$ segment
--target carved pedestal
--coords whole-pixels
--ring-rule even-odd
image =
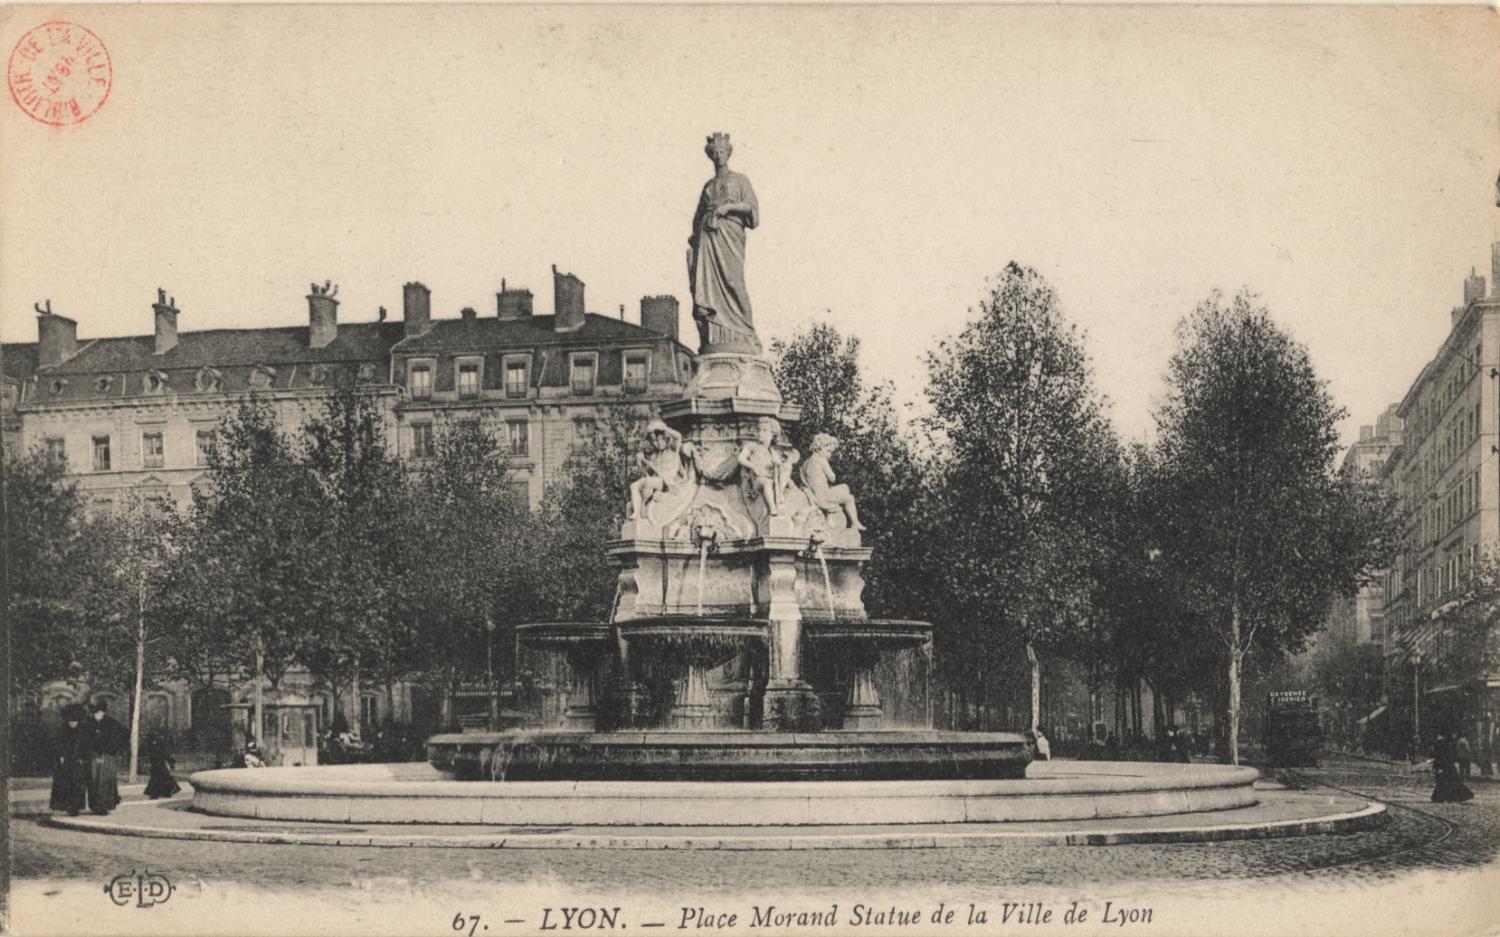
[[[598,728],[598,717],[597,700],[601,697],[602,669],[603,660],[596,649],[573,648],[569,650],[567,657],[571,681],[568,704],[564,714],[564,726],[570,730],[593,732]]]
[[[712,666],[697,662],[690,662],[676,685],[676,695],[668,717],[669,728],[682,731],[707,730],[717,728],[718,719],[709,687],[709,676]]]
[[[861,655],[854,660],[842,725],[845,730],[871,730],[880,728],[883,721],[883,712],[875,682],[875,666],[878,659],[877,655]]]

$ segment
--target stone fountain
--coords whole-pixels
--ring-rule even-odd
[[[701,196],[688,257],[701,345],[694,376],[682,396],[664,405],[643,434],[629,513],[616,540],[601,546],[620,572],[609,622],[532,624],[518,629],[521,643],[565,656],[571,681],[563,723],[541,732],[439,735],[427,743],[432,765],[461,777],[491,779],[723,779],[1022,778],[1031,753],[1023,736],[1011,733],[953,733],[887,725],[874,674],[883,654],[931,646],[931,624],[870,619],[862,603],[863,571],[872,551],[863,545],[855,495],[835,480],[830,458],[838,441],[820,433],[806,458],[785,443],[801,411],[782,399],[754,329],[743,273],[745,231],[759,224],[759,207],[748,179],[728,169],[729,138],[716,133],[705,148],[717,167]],[[803,664],[811,646],[840,661],[840,686],[814,686]],[[844,700],[840,707],[821,706],[832,695]]]
[[[533,732],[439,734],[428,741],[428,763],[205,771],[192,776],[194,811],[225,817],[328,823],[438,823],[480,831],[440,843],[511,843],[516,828],[584,830],[582,842],[660,848],[662,834],[601,835],[597,828],[705,828],[670,842],[747,843],[762,849],[769,840],[724,839],[720,828],[816,828],[819,845],[891,844],[891,824],[952,827],[956,843],[997,822],[1177,816],[1190,836],[1209,813],[1255,807],[1254,769],[1212,765],[1152,765],[1094,762],[1029,765],[1034,752],[1021,734],[936,732],[926,720],[891,721],[876,674],[885,656],[931,649],[933,627],[924,622],[871,619],[862,604],[863,570],[870,559],[853,491],[837,483],[831,460],[838,441],[819,433],[805,457],[785,442],[800,413],[779,394],[755,333],[743,273],[745,231],[758,225],[760,208],[747,178],[728,170],[729,138],[715,133],[706,148],[717,169],[700,197],[688,258],[701,345],[695,375],[681,397],[664,405],[643,435],[629,512],[617,539],[601,546],[619,572],[609,621],[537,623],[518,629],[521,642],[566,661],[570,694],[558,724]],[[1265,835],[1291,828],[1281,822],[1241,825],[1239,835]],[[1066,842],[1096,842],[1098,832],[1063,832]],[[1155,840],[1176,834],[1144,826],[1139,835]],[[1323,818],[1306,828],[1334,829],[1345,820]],[[910,844],[935,844],[939,835],[924,833]]]

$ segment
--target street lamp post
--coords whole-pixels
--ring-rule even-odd
[[[485,625],[487,633],[486,649],[487,653],[488,728],[492,731],[498,729],[498,701],[494,677],[493,662],[493,649],[496,626],[492,618],[487,615]]]
[[[1419,759],[1421,747],[1420,720],[1420,664],[1423,656],[1418,652],[1413,655],[1413,669],[1414,673],[1413,686],[1413,717],[1414,721],[1413,742],[1413,750],[1414,758]]]

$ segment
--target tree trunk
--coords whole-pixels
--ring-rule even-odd
[[[364,735],[363,710],[360,686],[360,672],[358,658],[355,659],[351,676],[351,704],[353,708],[354,718],[352,729],[355,735],[363,739]]]
[[[451,670],[444,674],[440,707],[441,732],[449,732],[454,724],[454,678]]]
[[[386,699],[386,717],[384,721],[393,727],[397,721],[395,717],[396,713],[394,681],[388,676],[385,681]]]
[[[132,708],[129,762],[128,773],[133,783],[139,775],[140,728],[143,704],[143,691],[145,660],[146,628],[144,612],[144,575],[139,586],[135,651],[134,687]]]
[[[1231,763],[1235,765],[1239,764],[1238,740],[1240,720],[1241,698],[1240,666],[1243,652],[1240,645],[1241,625],[1239,604],[1234,603],[1231,613],[1231,629],[1232,643],[1230,649],[1228,673],[1228,744]]]
[[[265,742],[260,738],[264,725],[264,695],[263,691],[264,665],[264,649],[263,640],[257,635],[255,656],[254,693],[254,726],[250,737],[261,743]],[[267,750],[262,746],[263,755],[269,754]]]
[[[1039,661],[1033,642],[1028,640],[1025,646],[1026,653],[1030,669],[1030,729],[1035,733],[1039,726],[1041,698],[1041,673]]]

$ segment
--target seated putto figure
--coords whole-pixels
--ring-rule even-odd
[[[829,458],[839,444],[838,439],[827,433],[817,433],[812,440],[810,456],[800,466],[802,482],[815,505],[827,514],[843,510],[851,530],[860,531],[865,529],[859,519],[855,499],[847,484],[834,484],[837,477],[830,465]]]
[[[681,435],[658,419],[654,419],[647,426],[642,438],[641,449],[637,456],[637,464],[647,473],[630,485],[631,504],[630,519],[648,518],[649,505],[661,494],[686,486],[694,480],[693,460],[694,448],[692,442],[684,442]]]
[[[766,503],[769,513],[773,516],[780,514],[783,497],[791,481],[791,469],[800,456],[794,449],[774,446],[779,432],[779,423],[775,418],[765,417],[758,423],[756,439],[745,442],[738,453],[737,460],[752,495],[761,497]]]

